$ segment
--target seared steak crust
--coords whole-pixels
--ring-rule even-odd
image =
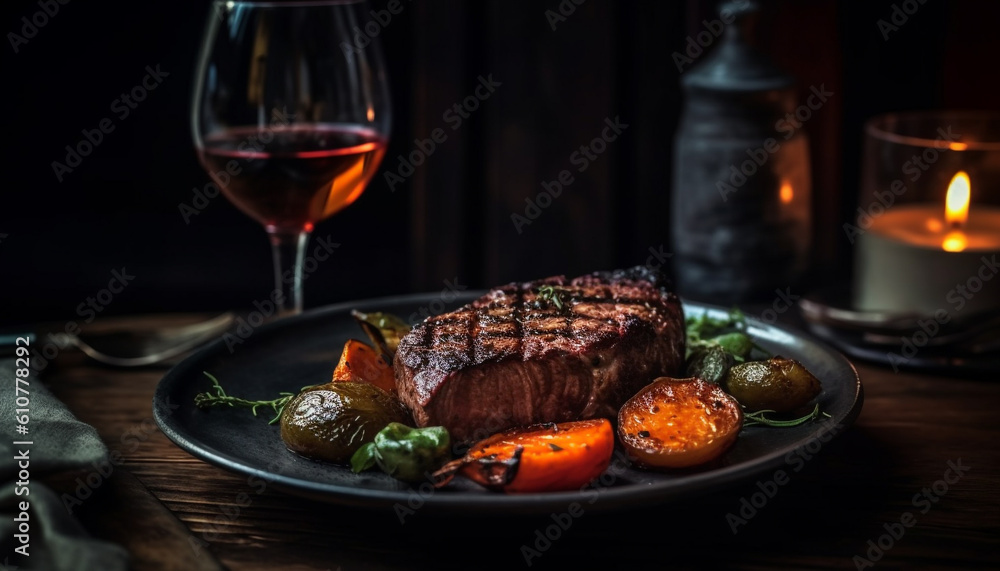
[[[401,340],[393,363],[400,396],[420,426],[444,425],[456,441],[479,439],[507,428],[541,422],[557,422],[600,417],[615,419],[620,406],[641,388],[660,375],[676,376],[683,363],[685,334],[680,299],[665,290],[658,274],[640,266],[634,269],[595,273],[569,280],[562,276],[502,286],[455,311],[426,319]],[[552,300],[538,297],[540,286],[555,286],[562,308]]]

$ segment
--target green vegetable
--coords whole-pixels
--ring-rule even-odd
[[[707,312],[695,317],[687,317],[686,322],[686,357],[690,358],[695,351],[714,345],[719,345],[732,355],[737,363],[741,363],[750,359],[752,353],[755,348],[766,357],[770,357],[770,353],[755,343],[746,332],[748,325],[746,315],[740,310],[734,307],[725,318],[711,318]]]
[[[352,315],[380,351],[389,358],[390,363],[401,338],[411,330],[411,326],[398,317],[392,314],[376,312],[368,314],[353,310]]]
[[[397,479],[410,482],[419,482],[450,459],[450,435],[444,427],[412,428],[400,423],[393,422],[377,433],[373,441],[359,448],[351,459],[351,465],[354,472],[360,472],[368,469],[377,464],[383,471]]]
[[[365,471],[375,466],[377,462],[376,457],[376,451],[374,441],[365,444],[356,451],[351,457],[350,462],[353,472],[358,473]]]
[[[566,290],[559,286],[545,285],[538,288],[537,296],[539,300],[548,301],[554,304],[560,312],[564,307],[565,300],[562,298],[566,294]]]
[[[409,422],[409,414],[398,400],[385,391],[370,383],[347,381],[338,381],[312,388],[298,395],[287,404],[281,416],[281,438],[289,449],[306,457],[336,463],[347,463],[355,452],[365,444],[373,441],[377,434],[389,424],[395,422]]]
[[[733,308],[725,318],[718,318],[710,317],[709,313],[705,312],[697,316],[688,317],[685,321],[686,329],[686,357],[690,357],[694,351],[716,343],[712,338],[734,330],[745,331],[747,327],[746,315],[738,309]]]
[[[695,350],[687,361],[686,372],[686,377],[695,377],[714,384],[719,384],[726,376],[731,367],[736,363],[732,354],[719,344],[701,347]]]
[[[750,412],[766,410],[782,413],[793,412],[815,398],[821,391],[820,381],[796,360],[775,357],[766,361],[751,361],[734,366],[728,373],[722,387]]]
[[[711,343],[716,343],[735,358],[736,361],[741,362],[745,361],[750,355],[755,345],[751,338],[746,333],[740,332],[733,332],[714,337],[708,341]]]
[[[280,397],[270,400],[259,400],[253,401],[228,395],[221,386],[217,378],[206,372],[202,373],[212,381],[214,393],[210,392],[199,393],[195,395],[194,402],[198,408],[208,408],[216,406],[226,406],[244,408],[250,408],[254,416],[257,416],[257,409],[261,407],[271,408],[275,415],[268,424],[275,424],[280,419],[284,408],[298,393],[280,392]],[[314,385],[301,388],[300,392],[314,387]]]
[[[708,311],[697,316],[687,317],[685,321],[688,339],[698,341],[721,334],[731,329],[741,330],[745,330],[747,326],[746,316],[740,309],[734,308],[723,318],[715,318],[710,316]]]

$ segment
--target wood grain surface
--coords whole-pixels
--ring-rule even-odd
[[[298,499],[194,459],[167,440],[152,422],[151,398],[164,369],[116,370],[96,366],[68,353],[42,379],[80,419],[95,426],[111,450],[121,451],[127,469],[192,531],[188,544],[213,554],[231,569],[301,569],[526,568],[523,546],[538,550],[529,567],[558,568],[572,564],[585,568],[610,567],[773,569],[856,569],[873,542],[889,547],[873,566],[879,569],[1000,568],[1000,493],[997,489],[1000,448],[996,408],[1000,390],[998,382],[903,374],[874,366],[858,365],[867,398],[857,424],[824,446],[810,460],[786,467],[791,481],[770,487],[771,474],[707,496],[638,510],[583,514],[547,546],[537,537],[556,521],[551,517],[497,517],[486,512],[474,517],[436,517],[418,511],[401,524],[393,510],[362,511]],[[774,492],[735,533],[728,514],[738,516],[743,503],[764,487]],[[163,557],[133,552],[137,568],[188,568],[178,560],[142,561],[143,557]],[[952,484],[943,483],[950,461],[969,468]],[[915,521],[912,527],[891,527],[909,513]],[[153,507],[136,504],[132,516],[141,516]],[[926,487],[936,500],[915,499]],[[105,511],[108,518],[122,517],[113,505]],[[889,536],[886,525],[903,534],[897,539]]]

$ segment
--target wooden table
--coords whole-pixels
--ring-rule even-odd
[[[772,474],[711,495],[635,511],[583,514],[530,564],[532,568],[577,564],[589,569],[642,562],[644,567],[764,569],[869,568],[857,556],[878,558],[875,568],[952,568],[974,566],[1000,568],[1000,445],[1000,382],[921,376],[858,363],[866,395],[863,412],[854,426],[826,445],[782,486],[769,486]],[[521,545],[534,547],[537,532],[554,523],[550,517],[437,517],[419,512],[401,525],[392,510],[373,512],[315,503],[249,484],[246,479],[195,459],[166,439],[152,423],[151,398],[163,369],[114,370],[94,365],[68,353],[42,379],[80,419],[95,426],[111,450],[121,451],[127,468],[194,533],[188,543],[203,546],[231,569],[382,569],[494,567],[516,569],[526,566]],[[117,525],[95,531],[123,543],[131,543],[129,517],[141,522],[150,508],[144,504],[115,515]],[[734,534],[730,515],[739,516],[743,498],[761,503],[763,487],[778,490]],[[171,568],[170,562],[145,560],[137,550],[135,568]],[[885,550],[881,558],[869,541]],[[925,488],[934,500],[919,498]]]

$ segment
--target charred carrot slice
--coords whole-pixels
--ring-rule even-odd
[[[555,424],[536,425],[502,432],[475,444],[462,459],[450,463],[437,473],[441,483],[446,483],[454,473],[458,472],[484,486],[508,493],[526,493],[578,489],[602,473],[610,463],[614,446],[614,433],[610,422],[604,418]]]
[[[662,377],[648,385],[623,405],[618,414],[618,436],[632,458],[640,465],[656,468],[683,468],[705,463],[719,456],[735,442],[743,421],[742,411],[738,402],[716,385],[696,378],[676,379]]]
[[[392,367],[386,363],[377,351],[363,342],[351,339],[346,343],[332,378],[333,382],[342,381],[366,382],[376,386],[392,394],[396,393],[395,379]]]

